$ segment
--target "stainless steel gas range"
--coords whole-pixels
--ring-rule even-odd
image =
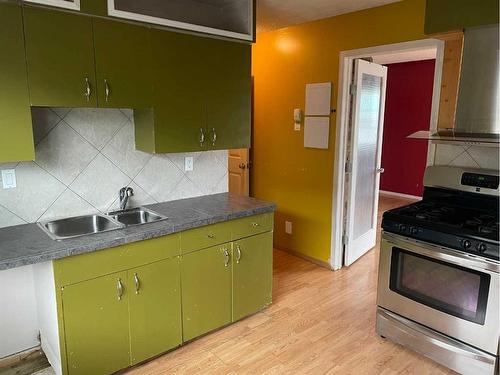
[[[377,334],[408,347],[462,374],[498,374],[500,325],[499,320],[500,295],[499,284],[499,174],[495,171],[433,166],[427,168],[424,179],[425,190],[422,201],[388,211],[384,214],[382,223],[383,233],[380,253],[377,310]]]

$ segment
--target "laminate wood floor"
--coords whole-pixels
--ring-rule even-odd
[[[451,374],[454,373],[417,354],[377,336],[375,330],[377,270],[379,249],[376,247],[348,268],[333,272],[276,249],[274,256],[274,273],[273,304],[268,309],[225,328],[201,338],[187,345],[126,372],[130,375],[187,374],[422,374]],[[383,197],[380,201],[379,216],[385,210],[408,203],[408,201]]]

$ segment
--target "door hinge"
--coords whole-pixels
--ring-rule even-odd
[[[357,86],[355,83],[351,83],[350,86],[349,91],[350,95],[354,96],[355,94],[356,96]]]

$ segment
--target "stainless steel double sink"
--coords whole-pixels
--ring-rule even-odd
[[[94,214],[68,218],[57,220],[39,222],[38,224],[45,233],[54,240],[62,240],[120,229],[127,227],[165,220],[167,217],[150,210],[142,207],[125,210],[109,212],[108,214]]]

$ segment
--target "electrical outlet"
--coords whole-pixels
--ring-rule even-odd
[[[17,185],[16,180],[16,176],[15,169],[9,169],[7,170],[2,170],[1,172],[1,176],[3,188],[4,189],[16,188]]]
[[[194,167],[194,159],[191,155],[190,157],[185,157],[185,164],[184,169],[186,172],[189,171],[193,171]]]
[[[285,233],[291,235],[292,233],[292,222],[288,221],[285,221]]]

